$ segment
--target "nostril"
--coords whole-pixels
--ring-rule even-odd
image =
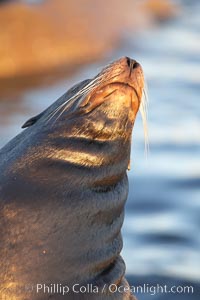
[[[139,62],[138,64],[135,60],[132,66],[132,69],[134,69],[138,67],[139,67]]]
[[[126,56],[128,68],[129,67],[131,66],[131,60],[128,56],[127,58]]]
[[[127,64],[130,69],[134,69],[138,67],[139,66],[139,62],[138,64],[135,60],[128,58],[130,57],[126,57],[127,61]]]

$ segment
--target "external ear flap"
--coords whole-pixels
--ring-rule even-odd
[[[41,113],[29,119],[23,124],[21,128],[25,128],[31,126],[37,122],[39,118],[40,119],[41,118],[44,113],[44,112]]]

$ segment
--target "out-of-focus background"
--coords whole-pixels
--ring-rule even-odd
[[[142,64],[146,77],[149,93],[149,127],[150,151],[147,160],[144,153],[144,144],[142,123],[139,115],[134,128],[131,169],[129,173],[130,189],[125,221],[123,229],[124,241],[123,256],[126,262],[128,278],[131,285],[146,285],[146,292],[136,294],[139,300],[156,299],[162,300],[175,299],[199,299],[200,293],[200,159],[200,35],[200,0],[188,0],[137,0],[110,1],[86,0],[0,1],[0,147],[21,131],[20,126],[30,117],[40,112],[53,102],[76,82],[94,76],[107,63],[122,56],[129,56],[137,60]],[[148,287],[157,285],[178,286],[178,292],[165,293],[158,289],[154,296],[153,288],[148,293]],[[184,286],[192,286],[194,291],[189,293],[183,291]]]

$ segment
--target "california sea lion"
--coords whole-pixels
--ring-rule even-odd
[[[144,82],[141,66],[135,61],[125,57],[109,65],[92,79],[83,81],[72,88],[41,114],[27,121],[23,127],[29,127],[8,143],[0,152],[0,209],[1,240],[0,255],[1,259],[0,274],[0,281],[1,299],[5,300],[86,299],[134,299],[130,293],[128,284],[124,277],[125,265],[120,255],[122,244],[121,229],[124,217],[124,207],[128,192],[128,183],[126,171],[129,163],[132,130],[135,118],[142,101]]]

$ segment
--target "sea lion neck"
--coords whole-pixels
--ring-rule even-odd
[[[97,119],[97,113],[87,119],[87,116],[84,116],[84,121],[80,118],[71,121],[66,128],[62,127],[48,134],[48,147],[50,147],[49,156],[53,159],[67,165],[71,168],[81,168],[87,175],[87,170],[92,172],[92,178],[90,175],[85,177],[84,181],[92,182],[107,179],[113,176],[113,175],[125,173],[127,168],[130,155],[130,140],[131,134],[128,139],[126,134],[124,134],[124,124],[122,124],[121,128],[117,128],[113,127],[114,120],[105,120],[105,117],[99,113]],[[66,170],[64,167],[62,175],[66,174]]]

